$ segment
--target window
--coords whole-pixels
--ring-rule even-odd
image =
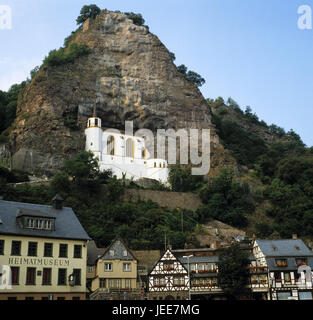
[[[127,257],[128,253],[127,250],[124,250],[123,252],[123,256],[126,257]]]
[[[290,300],[287,298],[291,297],[291,292],[277,292],[277,299],[280,300]]]
[[[73,274],[75,278],[75,286],[80,286],[81,284],[81,269],[73,269]]]
[[[44,257],[53,257],[53,244],[51,243],[45,243],[44,246]]]
[[[130,272],[131,270],[131,263],[123,263],[123,271],[126,272]]]
[[[51,283],[52,269],[50,268],[43,268],[42,281],[42,285],[51,285]]]
[[[56,299],[61,301],[62,299],[62,301],[65,300],[65,297],[56,297],[58,298]]]
[[[25,297],[25,300],[30,300],[28,301],[33,300],[34,300],[34,297]]]
[[[41,300],[49,300],[49,297],[42,297]]]
[[[88,269],[88,270],[89,273],[93,272],[94,268],[93,266],[89,266]]]
[[[100,278],[99,283],[100,288],[106,288],[106,279],[102,278]]]
[[[80,300],[80,297],[73,297],[72,300]]]
[[[113,156],[115,155],[115,141],[114,136],[109,136],[107,140],[107,154]]]
[[[130,138],[129,137],[126,141],[126,157],[134,158],[134,143],[132,139]]]
[[[95,119],[95,126],[98,126],[98,119]]]
[[[291,281],[290,273],[284,273],[284,280],[286,283],[290,283]]]
[[[174,277],[174,281],[172,282],[174,282],[174,286],[184,286],[185,282],[185,281],[184,277]]]
[[[308,291],[299,291],[299,300],[312,300],[312,292]]]
[[[68,246],[67,244],[60,244],[59,251],[59,257],[62,258],[67,258],[67,254]]]
[[[37,256],[37,242],[29,242],[28,245],[28,256]]]
[[[8,300],[17,300],[17,297],[8,297]]]
[[[19,283],[19,269],[21,268],[17,267],[11,267],[11,281],[12,285],[18,285]]]
[[[296,262],[297,266],[306,265],[307,265],[307,259],[305,258],[296,258]]]
[[[170,271],[174,270],[174,263],[172,262],[165,262],[163,265],[163,270],[166,271]]]
[[[287,259],[276,259],[276,266],[279,267],[286,267],[288,266],[287,261]]]
[[[116,289],[121,288],[121,279],[109,279],[108,284],[109,288],[114,288]]]
[[[110,256],[114,256],[115,253],[114,250],[110,250],[109,254],[110,252]]]
[[[21,241],[12,241],[11,254],[13,256],[20,256],[21,254]]]
[[[112,265],[112,263],[105,263],[104,266],[104,271],[112,271],[113,270]]]
[[[42,230],[52,230],[52,228],[53,224],[51,219],[30,218],[29,218],[26,218],[24,225],[26,228]]]
[[[58,270],[58,285],[66,285],[66,276],[67,270],[62,268]]]
[[[131,279],[125,279],[125,287],[126,289],[130,289],[131,287]]]
[[[29,267],[27,268],[26,281],[26,285],[35,285],[36,269],[37,268],[33,268]]]
[[[4,255],[4,240],[0,240],[0,255]]]
[[[80,245],[74,245],[74,258],[81,258],[82,256],[82,246]]]
[[[281,278],[282,280],[281,276],[281,272],[275,272],[274,275],[276,283],[277,282],[281,282]]]

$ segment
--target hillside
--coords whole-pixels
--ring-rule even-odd
[[[62,48],[50,52],[41,66],[32,71],[31,78],[19,85],[15,85],[6,93],[0,92],[0,159],[3,166],[9,166],[11,158],[14,168],[23,169],[37,176],[48,176],[51,180],[43,186],[13,186],[9,184],[27,180],[25,172],[0,168],[0,192],[7,200],[26,201],[48,204],[55,193],[61,193],[67,205],[73,207],[90,236],[104,247],[117,235],[121,235],[134,249],[158,249],[162,247],[165,233],[176,247],[182,247],[186,244],[205,244],[203,236],[213,236],[216,220],[249,234],[255,233],[261,237],[290,237],[294,233],[313,240],[313,149],[307,148],[293,130],[287,131],[275,125],[269,125],[262,121],[248,107],[244,112],[232,98],[226,102],[221,98],[205,100],[196,84],[186,77],[174,63],[173,55],[146,26],[137,24],[125,14],[104,10],[94,19],[89,19],[66,39]],[[153,190],[166,191],[166,196],[159,194],[130,200],[132,194],[150,194],[146,192],[127,190],[125,181],[118,181],[104,173],[99,173],[90,154],[82,153],[85,146],[84,131],[87,119],[92,113],[95,106],[104,126],[123,130],[125,120],[134,120],[134,129],[147,128],[155,132],[158,128],[195,128],[211,130],[211,146],[204,151],[211,153],[211,170],[208,178],[190,176],[190,168],[177,166],[170,169],[171,190],[167,187],[156,183]],[[194,193],[174,203],[173,191]],[[181,212],[178,208],[185,209],[183,214],[187,220],[185,230],[181,229]],[[109,191],[106,195],[98,193],[104,183]],[[140,188],[130,182],[130,188]]]
[[[92,115],[93,109],[96,105],[98,115],[103,121],[103,127],[124,130],[126,120],[134,120],[134,130],[141,128],[151,129],[154,133],[157,129],[202,128],[211,129],[212,137],[211,149],[214,167],[232,160],[227,159],[216,135],[206,101],[196,85],[187,79],[177,68],[173,61],[173,56],[157,37],[150,32],[146,26],[138,26],[124,14],[102,10],[95,20],[90,19],[86,21],[83,28],[79,28],[66,40],[63,48],[51,51],[30,82],[22,90],[18,100],[17,117],[12,125],[6,131],[9,141],[7,149],[11,152],[14,167],[27,170],[38,175],[43,174],[50,176],[61,166],[64,160],[84,150],[84,131],[88,117]]]

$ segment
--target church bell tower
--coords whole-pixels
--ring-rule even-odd
[[[95,105],[94,108],[92,117],[88,118],[87,127],[85,130],[86,140],[86,151],[90,151],[94,153],[95,157],[97,157],[101,162],[102,148],[102,136],[101,119],[97,116],[96,107]]]

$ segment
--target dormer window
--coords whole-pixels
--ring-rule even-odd
[[[44,230],[48,231],[52,231],[54,227],[54,219],[31,217],[25,217],[24,220],[23,227],[29,229]]]
[[[305,258],[296,258],[296,262],[297,266],[307,265],[307,259]]]
[[[114,250],[110,250],[110,256],[114,256],[115,253]]]
[[[128,253],[127,254],[127,250],[124,250],[123,252],[123,256],[126,257],[127,257]]]
[[[286,267],[288,266],[287,259],[276,259],[276,266],[279,267]]]

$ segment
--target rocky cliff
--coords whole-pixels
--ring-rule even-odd
[[[98,115],[102,118],[104,127],[123,129],[125,120],[134,120],[134,129],[145,128],[155,130],[161,128],[202,128],[211,129],[211,153],[213,169],[232,161],[220,144],[211,121],[211,114],[204,98],[196,86],[178,72],[167,49],[156,36],[150,33],[146,27],[136,25],[123,14],[103,10],[95,20],[86,22],[83,29],[77,32],[71,41],[86,44],[92,49],[91,54],[77,59],[72,63],[53,67],[43,66],[33,80],[23,91],[19,98],[17,118],[10,131],[10,146],[13,158],[13,166],[28,170],[36,174],[50,174],[60,167],[65,159],[83,150],[85,142],[84,131],[88,117],[92,115],[93,106],[97,106]],[[209,147],[205,152],[210,152]]]

